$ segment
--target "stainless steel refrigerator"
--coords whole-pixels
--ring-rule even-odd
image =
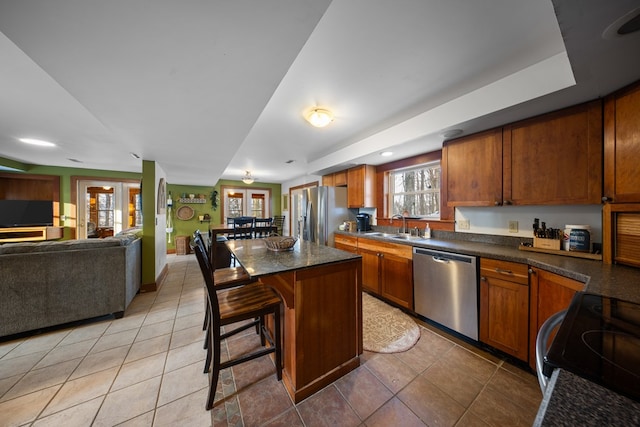
[[[302,225],[301,236],[302,240],[313,242],[321,245],[334,246],[334,233],[343,222],[348,220],[349,216],[347,206],[347,189],[344,187],[333,187],[323,186],[317,187],[307,188],[303,190],[302,199],[302,205],[304,210],[302,214]]]

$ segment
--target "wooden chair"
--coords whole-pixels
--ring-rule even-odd
[[[282,380],[282,358],[281,317],[282,301],[278,294],[272,289],[256,282],[248,285],[217,291],[213,278],[212,272],[205,253],[199,245],[195,245],[195,251],[206,285],[209,310],[210,326],[208,330],[209,338],[213,348],[212,373],[206,407],[207,411],[212,408],[219,376],[221,370],[273,353],[275,354],[275,363],[277,379]],[[259,326],[262,348],[258,350],[221,362],[221,341],[255,325]],[[274,335],[272,336],[264,322],[265,316],[274,315]],[[221,327],[233,324],[238,322],[244,322],[239,326],[221,334]],[[265,347],[267,341],[271,346]]]
[[[254,224],[254,231],[255,229],[254,236],[255,238],[259,238],[268,237],[271,233],[271,227],[273,222],[273,218],[256,218]]]
[[[228,236],[229,239],[249,239],[253,238],[254,230],[254,225],[255,217],[239,217],[233,218],[233,230]]]
[[[277,234],[281,236],[283,235],[283,231],[285,216],[281,215],[279,216],[274,216],[273,219],[273,224],[276,228],[276,230]]]

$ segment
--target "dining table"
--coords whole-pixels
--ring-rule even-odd
[[[362,260],[361,255],[306,241],[297,241],[290,250],[270,250],[263,239],[230,240],[225,243],[240,264],[251,277],[276,290],[282,297],[284,306],[283,339],[283,383],[292,400],[297,403],[308,397],[359,366],[363,350],[362,337]]]

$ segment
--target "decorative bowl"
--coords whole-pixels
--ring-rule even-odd
[[[297,238],[288,236],[271,236],[263,239],[264,242],[267,248],[272,251],[285,251],[292,250],[294,245],[297,241]]]

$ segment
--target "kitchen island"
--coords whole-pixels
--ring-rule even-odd
[[[359,366],[362,349],[362,276],[360,255],[299,240],[290,251],[272,251],[267,249],[263,239],[227,241],[227,246],[250,276],[277,290],[284,300],[283,363],[283,382],[293,401],[297,403]]]

